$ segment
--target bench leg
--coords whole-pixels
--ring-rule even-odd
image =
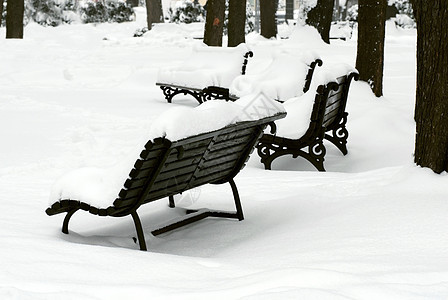
[[[332,131],[332,135],[326,134],[325,135],[325,139],[326,139],[332,143],[345,155],[348,153],[347,147],[346,147],[348,136],[349,135],[345,125],[347,121],[347,117],[348,113],[345,113],[343,117],[340,121],[338,127],[333,129]]]
[[[66,217],[64,219],[62,228],[62,232],[66,234],[68,234],[68,226],[70,219],[73,215],[78,209],[79,208],[75,208],[75,209],[68,211]]]
[[[239,221],[240,221],[244,220],[244,216],[243,213],[240,199],[238,191],[235,183],[233,179],[230,179],[229,182],[230,186],[231,186],[234,198],[236,209],[236,213]]]
[[[134,211],[131,215],[133,219],[136,229],[138,239],[140,247],[140,250],[145,251],[147,250],[146,244],[143,231],[142,228],[141,222],[136,211]]]
[[[169,207],[171,208],[175,208],[175,205],[174,196],[170,195],[172,196],[169,196]]]
[[[326,149],[324,145],[322,140],[316,140],[316,142],[308,147],[308,156],[302,156],[304,157],[315,166],[317,170],[321,171],[325,171],[324,164],[323,166],[324,158],[324,157],[326,153]]]
[[[172,98],[178,94],[182,94],[186,95],[188,94],[194,97],[199,103],[200,105],[203,101],[203,96],[202,92],[196,91],[192,91],[185,89],[174,88],[169,86],[160,86],[166,99],[168,103],[172,103]]]
[[[300,149],[293,149],[286,147],[281,146],[267,143],[261,143],[257,146],[257,150],[260,157],[261,157],[261,161],[264,165],[266,170],[271,170],[271,165],[274,160],[279,157],[286,155],[292,155],[293,158],[300,156],[304,158],[310,162],[317,170],[321,171],[325,171],[323,163],[326,152],[326,148],[323,144],[322,140],[318,139],[312,144],[307,147],[309,151],[305,151]]]

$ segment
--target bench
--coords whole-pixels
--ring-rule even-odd
[[[322,66],[323,63],[321,59],[315,57],[315,55],[311,58],[306,58],[310,61],[304,61],[296,56],[289,54],[278,55],[265,70],[260,73],[236,77],[229,88],[231,89],[210,86],[202,90],[203,100],[221,99],[228,101],[234,101],[247,93],[251,93],[255,90],[259,90],[269,97],[279,102],[283,102],[288,99],[305,93],[309,90],[316,66]],[[248,88],[250,90],[243,90]]]
[[[147,249],[141,222],[136,210],[144,204],[168,197],[170,208],[175,206],[173,196],[188,190],[208,183],[215,184],[230,183],[236,208],[236,212],[219,211],[207,209],[191,212],[181,219],[152,231],[152,235],[158,235],[208,217],[234,218],[240,220],[244,218],[240,200],[234,178],[244,166],[265,128],[270,124],[274,130],[274,121],[285,116],[284,111],[271,116],[252,121],[242,121],[211,132],[199,134],[172,142],[166,138],[157,138],[152,141],[147,142],[117,197],[110,206],[102,208],[90,205],[81,199],[60,199],[52,204],[46,211],[49,216],[61,213],[67,213],[63,222],[62,232],[68,234],[69,221],[73,214],[79,210],[83,210],[95,215],[101,216],[122,217],[132,215],[135,226],[141,251]]]
[[[181,65],[177,67],[160,68],[156,85],[161,88],[168,103],[171,103],[174,96],[181,94],[193,96],[200,104],[207,100],[204,94],[204,88],[211,86],[219,88],[227,91],[233,79],[240,75],[246,74],[246,70],[249,58],[253,56],[253,52],[249,50],[245,44],[241,44],[236,47],[231,48],[215,47],[195,47],[190,57]]]
[[[310,162],[318,171],[325,171],[324,164],[324,158],[327,151],[323,143],[324,138],[332,143],[345,155],[348,153],[346,145],[347,144],[348,134],[346,127],[347,118],[348,114],[345,110],[351,79],[358,80],[358,73],[353,71],[343,76],[338,77],[337,80],[318,86],[315,95],[308,127],[303,135],[297,138],[291,138],[268,134],[264,134],[257,145],[257,152],[260,157],[265,169],[271,169],[271,165],[273,160],[281,156],[290,155],[294,158],[301,156]]]

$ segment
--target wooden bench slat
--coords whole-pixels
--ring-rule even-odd
[[[326,107],[325,109],[324,116],[324,121],[328,118],[327,116],[336,111],[336,114],[340,108],[341,108],[342,103],[342,101],[340,98],[339,101],[336,102],[331,105]]]
[[[325,117],[323,125],[325,127],[329,126],[330,124],[334,122],[339,113],[338,110],[333,110],[332,112],[328,113]]]
[[[329,106],[336,102],[341,100],[343,97],[343,91],[339,91],[338,93],[332,95],[328,98],[326,106],[328,107]]]
[[[176,169],[181,168],[188,166],[190,166],[192,164],[196,164],[201,160],[202,156],[203,155],[197,155],[195,156],[189,156],[181,159],[177,161],[171,161],[166,164],[164,169],[162,170],[161,174],[172,171]]]
[[[212,183],[216,181],[229,177],[228,176],[234,169],[233,167],[229,167],[231,168],[216,171],[209,173],[206,175],[196,178],[191,182],[189,186],[190,188],[199,186],[204,184],[205,183]]]

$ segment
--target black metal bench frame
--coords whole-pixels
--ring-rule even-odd
[[[325,85],[319,85],[317,89],[309,126],[305,134],[300,139],[291,139],[269,134],[264,134],[257,145],[257,151],[265,168],[271,170],[272,161],[281,156],[290,155],[294,158],[300,156],[306,159],[319,171],[325,171],[324,164],[326,149],[323,143],[324,138],[332,143],[345,155],[348,153],[347,146],[348,133],[346,126],[348,114],[345,110],[351,79],[358,80],[358,73],[352,72],[344,76],[337,78],[337,82],[331,82]]]
[[[164,83],[156,83],[157,86],[160,86],[166,99],[168,103],[172,103],[173,97],[179,94],[190,95],[196,99],[199,103],[203,103],[205,101],[213,99],[209,97],[213,94],[207,93],[207,87],[201,88],[194,88],[190,87]],[[241,75],[245,75],[249,58],[253,57],[253,51],[249,51],[244,54],[244,59],[241,71]],[[223,91],[227,90],[228,95],[228,88],[220,87],[216,87]]]
[[[210,86],[202,90],[203,99],[205,100],[220,99],[228,101],[234,101],[238,99],[238,97],[229,93],[229,89],[214,86]],[[308,64],[309,69],[305,78],[305,83],[303,89],[303,93],[305,93],[309,90],[313,76],[316,66],[322,66],[323,64],[322,59],[317,59]],[[273,99],[279,102],[285,102],[278,99]]]
[[[246,121],[237,123],[212,132],[201,134],[173,142],[164,138],[158,138],[147,143],[136,162],[117,198],[112,205],[106,208],[100,208],[92,206],[79,199],[63,199],[52,204],[45,212],[49,215],[67,213],[63,222],[62,231],[68,235],[68,227],[70,219],[77,210],[83,210],[95,215],[103,216],[122,217],[132,215],[141,251],[147,249],[141,222],[137,212],[138,208],[144,204],[168,197],[170,207],[174,207],[174,196],[188,190],[208,183],[215,184],[230,183],[236,208],[235,212],[209,210],[189,211],[185,217],[161,228],[155,229],[150,233],[157,235],[161,234],[208,217],[234,218],[240,220],[244,218],[240,199],[234,178],[244,166],[258,141],[267,126],[271,125],[271,132],[275,132],[274,120],[285,117],[286,113],[280,113],[273,116],[254,121]]]

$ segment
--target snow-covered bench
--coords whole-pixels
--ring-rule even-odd
[[[232,82],[237,76],[246,74],[248,59],[254,55],[245,44],[241,44],[236,47],[195,47],[192,52],[189,58],[184,61],[181,65],[173,67],[168,67],[160,69],[158,75],[156,85],[160,86],[167,101],[171,103],[173,97],[179,94],[192,95],[200,104],[206,100],[203,91],[204,88],[211,87],[216,87],[222,90],[227,90]]]
[[[254,100],[242,99],[236,102],[210,101],[196,108],[177,107],[170,113],[161,115],[155,123],[156,127],[151,134],[159,137],[148,141],[144,146],[128,175],[124,168],[118,168],[119,176],[111,176],[111,170],[105,170],[104,174],[97,170],[84,169],[76,170],[66,175],[56,182],[52,190],[49,208],[45,211],[49,215],[67,213],[63,223],[62,232],[68,233],[69,220],[76,211],[83,210],[95,215],[103,216],[122,217],[131,215],[134,221],[141,250],[147,250],[142,226],[137,211],[144,204],[168,197],[170,207],[174,207],[174,195],[208,183],[217,184],[230,183],[237,212],[216,211],[207,209],[191,212],[180,220],[170,221],[170,224],[151,231],[153,235],[161,234],[207,217],[217,217],[243,219],[243,212],[234,178],[244,166],[248,158],[266,127],[270,124],[274,130],[274,121],[286,116],[282,107],[265,103],[257,104],[258,100],[267,100],[260,96]],[[176,116],[184,120],[173,119],[170,123],[165,121]],[[117,184],[121,175],[123,185]]]
[[[322,76],[319,81],[321,84],[316,88],[316,92],[310,91],[301,97],[291,98],[283,104],[288,114],[286,118],[277,122],[277,131],[276,135],[268,134],[263,135],[257,147],[257,151],[266,169],[271,169],[271,165],[273,160],[281,156],[290,154],[294,158],[300,156],[304,158],[314,165],[319,171],[325,171],[323,162],[326,150],[322,140],[326,139],[333,143],[345,156],[347,153],[347,145],[348,132],[345,125],[346,125],[348,113],[345,110],[350,84],[352,79],[358,80],[358,75],[357,71],[345,65],[339,74],[346,74],[328,82],[328,77]]]
[[[316,53],[304,53],[300,54],[285,52],[280,52],[275,54],[273,59],[269,66],[260,73],[250,74],[243,76],[239,76],[233,80],[229,90],[229,98],[233,100],[250,93],[258,92],[262,92],[269,97],[278,101],[283,102],[291,98],[303,95],[309,90],[316,66],[322,66],[323,62]]]

